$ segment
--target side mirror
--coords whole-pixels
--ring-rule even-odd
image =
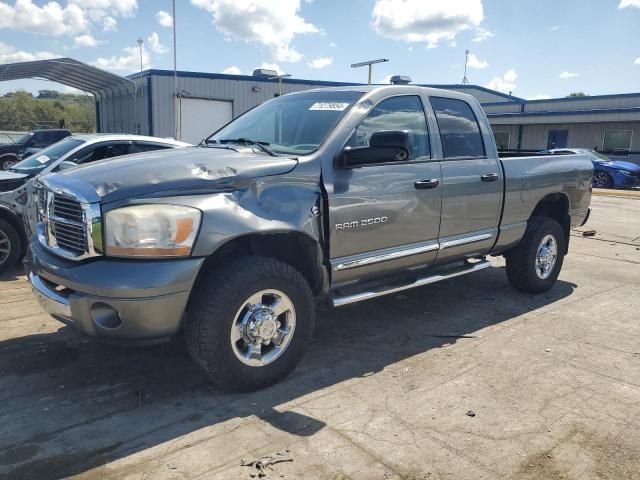
[[[66,160],[65,160],[58,165],[56,170],[58,171],[62,171],[79,166],[74,162]]]
[[[353,168],[363,166],[383,163],[408,161],[411,156],[411,141],[410,134],[405,131],[380,131],[372,134],[370,138],[368,147],[346,147],[338,157],[337,166],[344,168]]]

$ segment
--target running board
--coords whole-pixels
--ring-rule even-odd
[[[341,296],[334,296],[330,299],[333,307],[339,307],[350,304],[371,299],[430,284],[467,274],[487,268],[491,266],[490,261],[483,260],[478,262],[466,264],[464,267],[445,273],[432,275],[419,278],[410,283],[393,287],[387,289],[382,288],[368,290],[352,294]]]

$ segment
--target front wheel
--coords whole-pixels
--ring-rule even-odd
[[[17,158],[12,156],[8,156],[10,157],[6,157],[1,160],[0,161],[0,169],[3,170],[7,170],[12,167],[17,163]]]
[[[566,243],[563,229],[556,220],[545,217],[533,217],[529,222],[524,236],[519,245],[505,255],[507,275],[510,282],[516,289],[529,293],[541,293],[551,288],[557,279],[563,264]]]
[[[9,223],[4,220],[0,219],[0,274],[15,264],[22,250],[22,244],[20,236],[14,227]]]
[[[257,257],[242,257],[206,275],[198,281],[190,301],[185,336],[190,355],[202,368],[209,379],[224,389],[238,391],[250,391],[266,387],[279,381],[288,375],[299,363],[312,336],[315,319],[313,295],[304,277],[289,265],[271,258]]]
[[[596,171],[594,174],[592,184],[594,188],[611,188],[613,185],[613,181],[612,177],[608,174],[604,172]]]

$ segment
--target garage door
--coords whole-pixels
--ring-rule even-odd
[[[196,144],[213,133],[232,119],[232,102],[215,100],[201,99],[182,97],[181,120],[181,139],[186,142]]]

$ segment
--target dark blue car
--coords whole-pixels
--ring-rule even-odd
[[[558,154],[571,154],[575,153],[586,154],[590,156],[594,166],[593,186],[596,188],[640,188],[640,165],[630,162],[618,160],[612,160],[599,153],[592,150],[580,148],[565,148],[548,150],[549,153]]]

